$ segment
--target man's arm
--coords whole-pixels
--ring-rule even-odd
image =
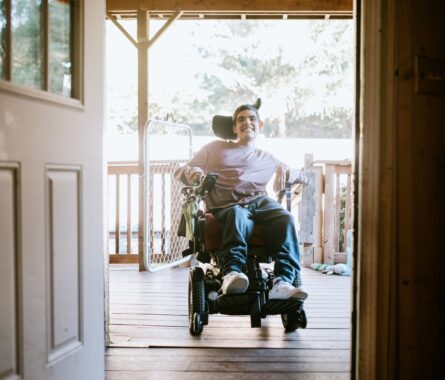
[[[175,170],[174,174],[174,178],[188,186],[190,186],[201,178],[205,175],[204,170],[208,157],[208,151],[207,146],[204,146],[188,163],[182,166]]]
[[[297,184],[299,183],[305,185],[309,184],[309,179],[305,174],[303,170],[289,168],[283,164],[279,166],[278,165],[273,186],[274,191],[277,193],[285,188],[285,184],[288,182],[293,184]]]

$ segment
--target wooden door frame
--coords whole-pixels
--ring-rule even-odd
[[[368,1],[356,1],[357,18],[357,35],[359,39],[358,70],[356,133],[356,164],[358,176],[357,182],[356,216],[355,272],[354,287],[353,343],[357,349],[353,358],[353,377],[369,379],[387,379],[396,378],[397,316],[396,312],[397,244],[397,173],[396,94],[394,74],[396,45],[395,26],[395,2],[382,0]]]
[[[394,23],[390,22],[394,15],[393,2],[354,0],[354,7],[356,23],[357,48],[355,153],[355,181],[354,256],[352,330],[352,343],[351,378],[376,378],[384,372],[390,378],[395,365],[394,357],[395,329],[391,329],[396,322],[391,297],[378,297],[382,294],[390,294],[395,288],[396,248],[396,179],[394,175],[396,161],[395,156],[394,93],[391,71],[394,63],[393,51],[395,40],[393,28]],[[143,11],[150,11],[149,3],[142,1],[126,2],[118,0],[107,0],[107,10],[111,11],[119,5],[134,3],[134,10],[143,3],[147,6]],[[178,9],[180,4],[196,4],[189,1],[158,1],[155,5],[166,4],[172,12],[185,9]],[[244,4],[241,11],[258,9],[258,4],[281,5],[274,2],[261,1]],[[216,4],[213,12],[230,9],[225,5]],[[284,2],[290,11],[295,2]],[[222,4],[235,4],[232,0]]]

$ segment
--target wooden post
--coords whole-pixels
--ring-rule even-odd
[[[144,145],[144,130],[145,124],[148,119],[148,53],[147,44],[149,37],[149,13],[144,9],[137,9],[137,25],[138,59],[138,149],[139,177],[138,186],[139,190],[138,219],[138,241],[139,271],[145,271],[144,258],[144,237],[145,229],[144,206],[144,153],[143,149]]]
[[[316,207],[315,195],[316,189],[314,185],[315,179],[315,175],[312,171],[313,154],[305,154],[305,171],[307,176],[312,184],[313,185],[303,186],[301,197],[301,219],[299,235],[299,243],[302,244],[301,262],[303,267],[309,267],[314,261],[314,254],[313,250],[314,236],[313,232],[315,211]]]

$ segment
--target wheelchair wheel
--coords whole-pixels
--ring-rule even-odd
[[[257,298],[251,307],[250,319],[251,321],[251,327],[253,328],[257,327],[261,327],[261,308],[260,299],[258,296]]]
[[[304,309],[301,309],[301,312],[299,314],[299,326],[304,329],[307,327],[307,320],[306,316],[305,311]]]
[[[190,331],[192,335],[199,335],[202,333],[203,329],[203,323],[201,317],[201,315],[197,313],[194,313],[191,322],[190,327]]]
[[[304,328],[306,327],[307,323],[306,316],[304,311],[303,309],[299,312],[293,312],[286,314],[281,314],[281,320],[286,332],[292,332],[299,328],[299,327]]]
[[[189,326],[190,333],[193,335],[199,335],[203,330],[203,317],[205,313],[205,296],[204,275],[203,270],[199,267],[195,267],[190,269],[189,281],[188,304]]]

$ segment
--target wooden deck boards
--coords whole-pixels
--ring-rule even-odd
[[[138,272],[136,266],[111,265],[110,270],[110,337],[111,343],[106,355],[106,376],[107,380],[146,379],[240,379],[348,379],[350,364],[350,277],[328,276],[304,268],[303,279],[311,295],[304,305],[308,319],[308,326],[293,333],[285,333],[279,316],[270,316],[262,320],[262,328],[251,328],[249,316],[209,315],[209,322],[200,337],[193,337],[188,333],[187,310],[187,289],[188,269],[170,269],[154,273]]]

